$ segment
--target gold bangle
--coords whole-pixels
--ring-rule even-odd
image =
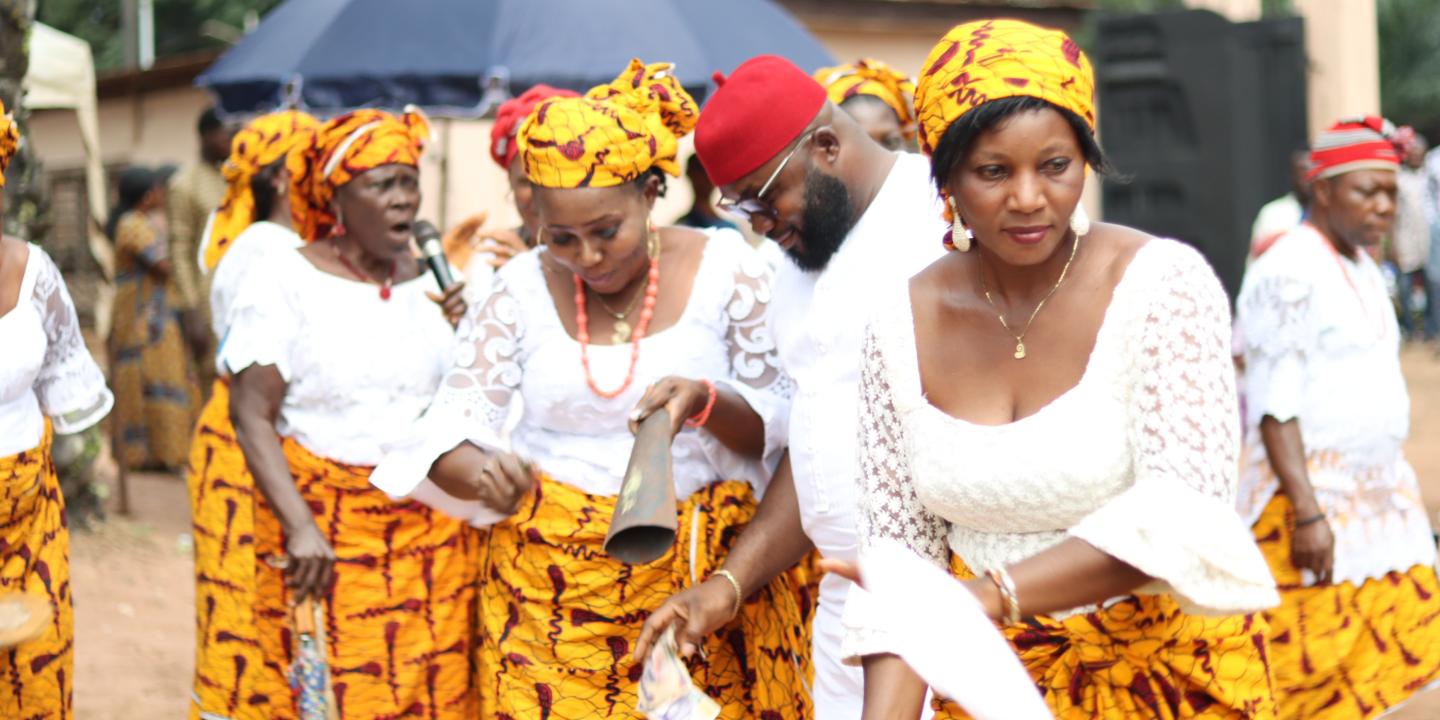
[[[723,569],[713,572],[711,577],[721,577],[727,580],[732,586],[735,596],[735,603],[732,618],[738,614],[743,604],[743,591],[741,585],[734,575],[728,570]]]
[[[987,571],[987,576],[996,587],[1000,594],[1002,610],[1002,619],[1008,624],[1019,624],[1022,618],[1016,585],[1004,567]]]

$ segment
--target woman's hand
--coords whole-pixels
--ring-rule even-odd
[[[1332,577],[1334,550],[1334,538],[1327,520],[1322,519],[1295,529],[1291,545],[1291,556],[1293,565],[1298,569],[1311,571],[1320,585],[1329,585]]]
[[[709,387],[701,381],[674,376],[668,376],[651,385],[631,413],[629,427],[632,433],[638,432],[640,423],[661,408],[669,410],[672,436],[679,433],[684,426],[684,421],[703,411],[709,399]]]
[[[286,558],[285,571],[287,587],[291,590],[297,603],[309,598],[321,601],[330,588],[334,578],[334,552],[313,520],[296,528],[286,528]]]
[[[522,254],[529,249],[523,238],[513,230],[505,229],[493,229],[477,232],[475,247],[477,252],[486,252],[492,255],[487,261],[491,266],[498,269],[506,264],[517,255]]]
[[[529,463],[512,453],[491,453],[483,462],[474,481],[474,489],[480,501],[493,510],[511,515],[517,511],[522,500],[535,487],[537,480],[536,473]]]
[[[463,292],[466,286],[465,281],[458,281],[440,294],[426,292],[427,298],[439,305],[448,322],[455,328],[468,312],[468,306],[463,297]]]
[[[675,625],[675,638],[680,655],[688,659],[707,637],[732,620],[738,611],[734,586],[723,577],[712,576],[701,583],[686,589],[670,598],[646,620],[636,643],[633,657],[640,661],[646,658],[652,646],[670,625]]]

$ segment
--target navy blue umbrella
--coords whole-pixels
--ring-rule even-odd
[[[289,0],[267,15],[264,21],[196,80],[217,94],[222,112],[230,114],[266,111],[289,103],[321,113],[359,107],[399,108],[411,103],[436,113],[461,116],[477,115],[488,109],[487,84],[515,94],[539,82],[582,91],[612,79],[632,58],[673,62],[683,86],[703,93],[714,71],[728,72],[747,58],[764,53],[781,54],[809,72],[834,61],[829,54],[799,23],[769,0],[378,0]]]

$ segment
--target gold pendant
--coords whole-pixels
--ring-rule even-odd
[[[622,344],[630,341],[632,334],[632,328],[625,320],[620,320],[615,323],[612,336],[612,341],[616,344]]]
[[[1017,342],[1017,344],[1014,355],[1014,358],[1018,360],[1026,358],[1026,351],[1025,346],[1023,342]]]

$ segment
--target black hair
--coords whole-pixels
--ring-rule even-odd
[[[212,106],[204,111],[200,116],[197,125],[197,131],[201,136],[222,128],[223,124],[219,116],[216,108]]]
[[[252,222],[256,222],[268,220],[274,211],[276,204],[281,198],[274,185],[274,181],[285,165],[284,157],[262,168],[250,178],[250,187],[254,202],[254,208]]]
[[[1073,112],[1042,99],[1030,96],[1016,96],[992,101],[973,108],[951,123],[936,146],[931,159],[932,177],[937,189],[943,189],[956,167],[963,162],[976,138],[1009,118],[1019,114],[1048,108],[1058,111],[1074,132],[1086,162],[1098,174],[1107,176],[1114,175],[1115,171],[1086,122]]]
[[[163,175],[145,166],[131,166],[121,172],[118,183],[118,201],[106,222],[106,233],[113,241],[120,218],[140,204],[149,192],[164,181]]]
[[[658,178],[659,182],[658,191],[658,197],[664,198],[668,190],[668,177],[664,171],[657,167],[652,167],[639,175],[634,182],[634,186],[639,192],[643,193],[649,182],[651,177]]]

